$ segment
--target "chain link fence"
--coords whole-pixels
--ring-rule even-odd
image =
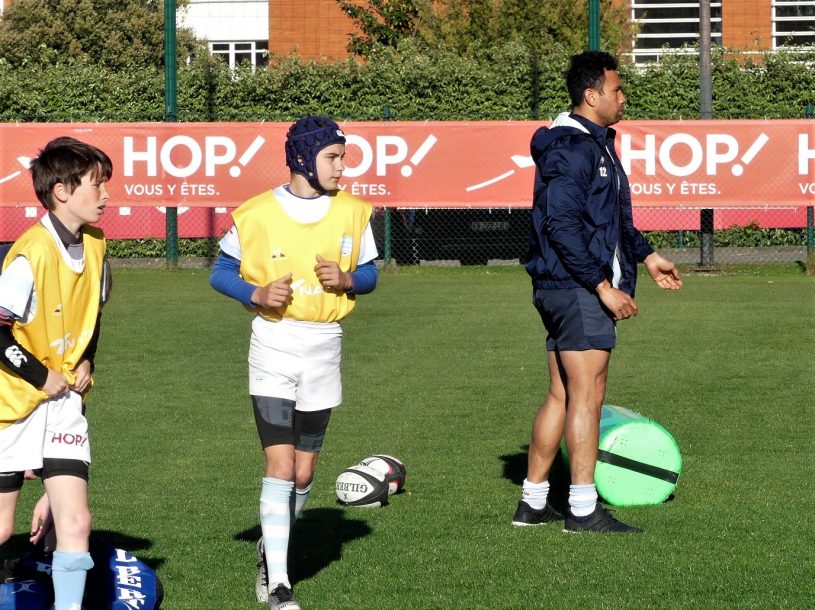
[[[390,257],[400,265],[497,265],[520,264],[526,259],[531,210],[525,209],[378,209],[374,219],[374,229],[380,252],[384,258]],[[744,210],[740,209],[684,210],[699,218],[699,226],[695,229],[643,231],[652,246],[675,262],[708,266],[718,264],[796,262],[804,263],[813,252],[812,207],[774,210]],[[668,216],[678,210],[660,208],[655,210],[635,209],[635,225],[642,216]],[[722,225],[722,221],[727,222],[728,216],[743,217],[741,224]]]
[[[523,263],[527,255],[527,244],[531,211],[527,209],[408,209],[375,207],[372,224],[381,264],[453,266],[466,265],[515,265]],[[719,226],[718,216],[726,218],[728,212],[742,212],[750,220],[720,228],[643,231],[653,247],[675,262],[705,266],[734,264],[805,263],[813,252],[812,207],[772,210],[770,227],[762,217],[770,213],[741,210],[711,209],[714,226]],[[118,236],[109,240],[109,253],[117,265],[163,265],[167,258],[168,246],[164,214],[152,208],[131,208],[127,216],[116,219],[117,232],[105,231]],[[231,208],[180,208],[178,212],[177,256],[181,265],[209,265],[218,254],[218,239],[231,225]],[[30,208],[34,211],[3,227],[6,235],[19,235],[41,215],[42,209]],[[112,224],[109,215],[120,215],[122,208],[110,207],[100,225],[103,229]],[[703,222],[705,214],[700,210],[692,210]],[[659,209],[652,212],[666,214],[672,210]],[[635,210],[635,217],[644,215]]]

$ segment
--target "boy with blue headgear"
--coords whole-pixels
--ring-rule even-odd
[[[340,366],[342,329],[339,322],[354,308],[357,295],[371,292],[377,284],[377,271],[373,261],[378,255],[370,225],[371,205],[337,188],[344,170],[345,136],[337,124],[326,117],[310,116],[296,121],[289,129],[285,146],[286,162],[291,171],[289,183],[250,199],[232,213],[234,225],[220,242],[221,252],[210,277],[212,288],[239,301],[254,315],[249,352],[249,387],[257,429],[266,460],[260,500],[261,539],[257,543],[258,559],[257,598],[274,610],[299,610],[287,572],[287,554],[290,529],[309,496],[317,460],[332,410],[342,401]]]

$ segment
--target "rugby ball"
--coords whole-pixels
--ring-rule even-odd
[[[388,484],[388,493],[391,495],[399,492],[404,486],[406,478],[406,468],[403,462],[393,456],[381,454],[377,454],[364,459],[359,463],[373,469],[383,474]]]
[[[345,469],[338,477],[336,481],[336,494],[340,503],[347,506],[374,508],[387,504],[389,487],[384,474],[363,464],[359,464]]]

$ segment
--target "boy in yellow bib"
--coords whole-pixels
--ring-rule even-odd
[[[265,469],[260,499],[261,538],[258,542],[258,575],[255,588],[258,601],[269,603],[270,610],[299,610],[287,573],[287,553],[290,528],[306,503],[331,410],[342,402],[340,364],[342,329],[339,322],[355,307],[356,295],[368,293],[376,287],[377,271],[374,262],[377,252],[370,225],[371,205],[337,189],[344,170],[345,136],[336,123],[328,118],[312,116],[298,120],[289,130],[285,147],[287,164],[291,171],[290,183],[254,197],[233,212],[234,225],[220,242],[221,253],[209,279],[214,289],[241,302],[250,312],[258,314],[253,319],[249,353],[249,388],[258,432],[265,455]]]
[[[57,537],[52,566],[56,610],[78,610],[81,606],[87,570],[94,566],[88,551],[91,517],[88,505],[87,485],[90,450],[83,400],[92,385],[93,362],[99,331],[99,316],[110,284],[105,260],[105,241],[101,230],[88,226],[99,221],[109,197],[105,184],[112,175],[112,162],[100,149],[65,136],[49,142],[30,166],[36,196],[48,212],[15,242],[3,261],[3,272],[0,276],[0,543],[10,536],[24,471],[37,471],[43,479]]]

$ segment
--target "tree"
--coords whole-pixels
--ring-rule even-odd
[[[556,50],[567,53],[575,53],[588,49],[588,0],[433,0],[421,12],[421,22],[417,29],[425,39],[433,44],[455,49],[462,53],[474,52],[478,49],[489,48],[508,41],[518,41],[531,50],[541,53]],[[625,6],[616,6],[613,0],[601,0],[601,47],[615,53],[629,46],[633,30]]]
[[[395,47],[399,40],[413,34],[418,15],[418,7],[424,0],[368,0],[364,3],[357,0],[337,0],[341,10],[353,20],[360,32],[350,34],[347,48],[349,52],[365,57],[369,56],[376,45]]]
[[[481,53],[509,42],[518,42],[538,55],[555,50],[564,53],[577,53],[588,47],[588,0],[337,0],[344,12],[353,19],[361,33],[350,36],[349,51],[367,57],[375,44],[394,47],[400,39],[411,36],[435,48],[443,48],[464,56]],[[601,47],[616,52],[629,46],[633,30],[625,6],[616,6],[613,0],[601,0]]]
[[[115,69],[136,66],[162,66],[164,59],[164,3],[160,0],[13,0],[4,12],[0,21],[0,58],[12,65],[36,64],[51,65],[55,63],[74,62],[101,65]],[[179,27],[176,34],[179,57],[183,60],[195,54],[200,47],[191,30]],[[189,0],[176,0],[179,7],[185,6]]]

